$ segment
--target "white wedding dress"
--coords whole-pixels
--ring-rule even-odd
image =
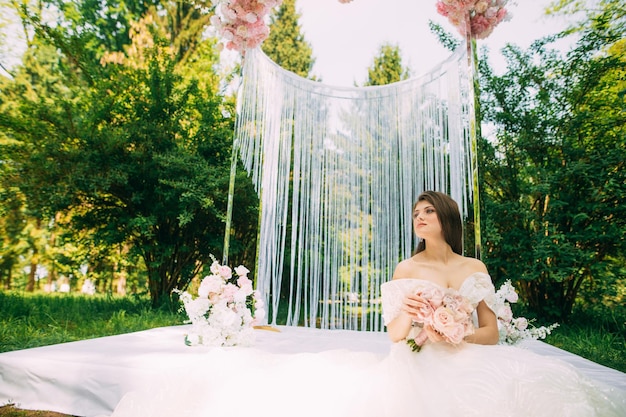
[[[170,417],[174,416],[247,417],[251,416],[370,417],[445,417],[460,416],[501,417],[626,417],[626,393],[587,379],[568,364],[557,359],[538,355],[521,348],[503,345],[487,346],[464,343],[458,347],[443,343],[426,343],[419,352],[413,352],[405,342],[392,344],[388,356],[340,349],[316,353],[270,353],[251,348],[216,348],[206,355],[194,355],[193,362],[181,364],[179,369],[154,381],[151,386],[125,395],[114,411],[113,417]],[[416,279],[401,279],[382,284],[384,321],[388,323],[399,313],[404,296],[422,286],[437,285],[427,281]],[[494,288],[488,275],[479,273],[467,278],[459,290],[475,307],[482,299],[489,305],[494,300]]]

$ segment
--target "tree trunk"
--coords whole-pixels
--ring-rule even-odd
[[[35,260],[34,261],[36,252],[33,256],[33,260],[31,262],[30,267],[30,271],[28,275],[28,279],[26,287],[26,291],[29,292],[34,292],[35,284],[35,279],[37,267],[38,265],[36,261]]]

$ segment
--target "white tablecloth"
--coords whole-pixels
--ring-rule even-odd
[[[184,344],[184,335],[189,326],[173,326],[126,334],[9,352],[0,354],[0,404],[13,403],[22,409],[47,410],[78,416],[89,417],[109,415],[124,394],[146,384],[157,376],[177,367],[192,365],[199,355],[211,354],[212,349],[205,347],[189,347]],[[324,330],[308,328],[278,326],[279,332],[256,329],[257,341],[254,348],[273,353],[319,352],[337,349],[371,352],[383,356],[387,354],[390,344],[386,333],[339,330]],[[626,391],[626,374],[600,365],[542,342],[528,341],[521,346],[543,355],[559,357],[575,366],[590,377]],[[229,349],[247,349],[237,347]]]

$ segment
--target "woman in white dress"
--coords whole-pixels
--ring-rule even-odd
[[[538,355],[521,348],[497,344],[499,336],[496,317],[494,313],[495,290],[484,264],[478,260],[462,256],[462,224],[457,204],[447,195],[436,192],[424,192],[413,207],[414,231],[421,239],[415,254],[397,265],[392,280],[382,285],[383,317],[392,343],[388,356],[342,349],[311,353],[291,353],[275,354],[253,348],[217,349],[205,355],[195,355],[192,366],[182,366],[170,375],[164,375],[150,387],[126,395],[114,412],[114,417],[166,417],[175,416],[245,417],[252,415],[279,417],[457,417],[626,417],[626,393],[586,378],[573,367],[560,360]],[[439,305],[446,307],[437,312],[429,311]]]
[[[499,337],[497,321],[494,311],[495,291],[485,266],[480,260],[462,256],[462,223],[457,204],[446,194],[429,191],[420,195],[413,209],[413,226],[415,234],[421,239],[415,254],[397,265],[392,281],[382,284],[383,315],[389,336],[394,343],[389,357],[384,360],[381,372],[385,380],[385,413],[389,416],[545,416],[576,416],[585,417],[626,416],[626,401],[622,394],[611,388],[594,384],[565,362],[538,355],[521,348],[497,344]],[[441,293],[463,297],[474,309],[473,325],[466,325],[451,338],[445,335],[445,326],[451,323],[431,317],[432,297],[437,297],[435,305],[441,304]],[[405,340],[415,338],[422,349],[416,352]]]

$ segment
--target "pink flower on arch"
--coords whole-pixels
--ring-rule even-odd
[[[471,30],[472,37],[482,39],[490,35],[495,27],[507,17],[508,13],[505,7],[508,0],[438,0],[436,4],[436,9],[439,14],[448,18],[451,24],[456,27],[461,35],[466,35],[468,19]]]
[[[236,50],[243,54],[248,49],[255,48],[269,36],[269,30],[265,18],[273,8],[281,4],[283,0],[217,0],[216,15],[211,18],[211,24],[218,32],[222,38],[227,49]]]

